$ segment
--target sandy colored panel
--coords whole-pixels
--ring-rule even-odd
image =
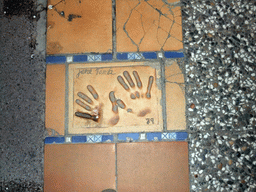
[[[116,21],[117,31],[117,51],[120,52],[150,51],[158,51],[162,50],[167,51],[177,51],[183,48],[182,37],[182,33],[181,10],[179,1],[173,1],[143,0],[142,1],[136,0],[119,0],[116,2],[117,8],[116,13],[117,17]]]
[[[103,190],[108,188],[115,189],[115,144],[63,144],[61,145],[45,145],[44,176],[44,192],[99,192]]]
[[[51,135],[52,131],[57,132],[57,134],[64,135],[64,126],[65,104],[65,65],[47,65],[46,74],[46,101],[45,120],[45,124],[46,128],[49,132],[49,135]]]
[[[47,54],[81,53],[90,52],[111,52],[112,46],[112,0],[68,0],[64,1],[56,0],[48,0],[48,6],[53,5],[52,9],[48,9],[47,14]]]
[[[144,191],[149,192],[154,192],[158,191],[165,192],[189,192],[189,179],[188,156],[188,144],[185,142],[152,142],[150,143],[121,143],[117,144],[117,158],[118,192]]]
[[[152,63],[148,67],[149,63],[137,62],[128,62],[124,63],[95,64],[91,65],[85,64],[70,65],[69,72],[69,133],[75,134],[88,133],[104,133],[127,132],[154,131],[162,131],[162,109],[160,101],[161,99],[159,63]],[[148,123],[147,118],[154,118],[154,123],[146,124]],[[79,114],[84,116],[87,118],[82,118]]]
[[[186,128],[185,106],[185,91],[184,76],[178,65],[176,61],[173,61],[169,63],[168,62],[165,68],[166,84],[166,100],[167,122],[167,130],[185,130]]]

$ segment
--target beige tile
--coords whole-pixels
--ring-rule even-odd
[[[166,192],[189,192],[189,179],[188,156],[188,144],[185,142],[151,142],[149,143],[121,143],[117,144],[117,158],[118,192],[132,192],[130,191],[153,192],[157,191]]]
[[[173,1],[143,0],[142,1],[136,0],[118,0],[116,3],[117,7],[116,13],[117,17],[116,21],[117,31],[117,51],[120,52],[150,51],[158,51],[162,50],[169,51],[175,51],[179,50],[183,48],[182,37],[182,33],[181,10],[179,5],[179,1]]]
[[[105,189],[115,189],[115,144],[61,144],[59,145],[45,145],[44,175],[44,191],[48,192],[100,192]]]
[[[123,62],[125,63],[85,64],[80,64],[70,65],[69,70],[69,133],[75,134],[88,133],[105,133],[128,132],[151,131],[162,131],[162,109],[160,101],[161,99],[161,92],[159,82],[159,67],[160,69],[159,63],[135,62]],[[136,83],[136,79],[134,75],[134,71],[137,72],[139,78],[142,85],[141,87]],[[121,76],[126,83],[127,91],[118,80]],[[80,112],[88,116],[88,118],[82,118],[75,115],[76,112]],[[147,118],[154,118],[154,124],[147,125]],[[126,74],[129,74],[134,84],[134,86],[127,81]],[[88,96],[90,100],[83,99],[81,94]],[[90,91],[92,88],[96,91],[93,93],[95,91]],[[124,103],[123,107],[120,100]],[[136,92],[138,95],[136,98]]]
[[[56,132],[56,134],[64,135],[64,127],[65,105],[65,65],[47,65],[46,74],[46,99],[45,120],[45,125],[47,130],[49,131],[49,135],[53,134],[53,132]]]
[[[185,104],[185,91],[184,76],[178,65],[176,61],[169,61],[171,62],[167,62],[167,64],[165,68],[166,84],[166,100],[167,122],[167,130],[185,130],[186,128]]]
[[[52,9],[47,9],[47,54],[57,54],[74,53],[97,52],[111,52],[112,46],[112,0],[67,0],[63,1],[55,0],[48,0],[48,7],[52,5]]]

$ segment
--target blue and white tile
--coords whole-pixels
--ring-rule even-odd
[[[128,59],[129,60],[133,60],[138,59],[136,60],[143,59],[143,57],[142,53],[128,53],[128,57],[127,55]]]
[[[101,60],[101,55],[88,55],[88,56],[87,60],[91,62],[94,61],[101,61],[102,59]]]
[[[112,135],[102,135],[102,142],[113,142],[114,140],[114,136]]]
[[[90,143],[95,143],[102,142],[102,135],[88,135],[87,138],[87,142]]]
[[[162,133],[161,135],[161,139],[164,140],[170,139],[169,138],[169,133]]]
[[[73,136],[72,139],[72,143],[83,143],[87,142],[87,137],[85,136]]]
[[[60,144],[65,142],[65,137],[46,137],[45,140],[45,144],[52,144],[56,143]]]
[[[121,133],[123,134],[118,134],[118,140],[121,141],[128,141],[129,142],[139,140],[140,136],[140,134],[138,133]]]

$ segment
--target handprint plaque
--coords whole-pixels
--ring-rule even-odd
[[[158,131],[162,131],[162,114],[160,80],[160,70],[159,63],[152,63],[141,62],[137,63],[122,63],[83,65],[85,64],[73,64],[69,66],[69,122],[68,131],[70,134],[103,133],[141,132]]]

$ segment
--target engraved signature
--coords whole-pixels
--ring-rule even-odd
[[[97,75],[114,75],[117,73],[113,73],[115,72],[110,68],[103,68],[105,69],[99,68],[93,69],[87,68],[89,69],[79,69],[79,71],[76,76],[77,79],[78,77],[79,79],[80,75],[85,75],[83,74],[90,75],[94,75],[92,74]]]

